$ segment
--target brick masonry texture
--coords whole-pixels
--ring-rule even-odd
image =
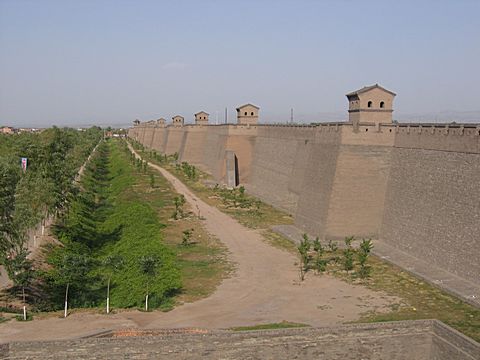
[[[87,359],[188,359],[204,358],[213,359],[327,359],[337,360],[370,359],[416,360],[431,359],[445,360],[449,359],[464,360],[478,359],[480,352],[480,345],[445,325],[435,320],[422,320],[387,323],[346,325],[334,327],[240,332],[217,331],[201,334],[164,333],[160,330],[156,336],[151,330],[144,336],[126,337],[109,337],[108,333],[95,338],[62,341],[30,342],[5,344],[0,347],[0,359],[60,359],[64,358]]]
[[[479,200],[480,188],[480,156],[476,154],[466,154],[462,153],[416,149],[406,149],[394,148],[388,188],[386,196],[382,236],[387,243],[467,279],[478,284],[480,271],[480,204]]]
[[[178,151],[181,160],[191,162],[210,174],[220,183],[226,183],[225,155],[228,150],[237,156],[240,182],[251,193],[294,216],[296,226],[323,239],[340,239],[346,236],[371,237],[453,273],[480,286],[480,263],[478,259],[480,248],[480,131],[479,125],[388,124],[361,123],[357,126],[347,123],[333,123],[314,126],[236,125],[192,126],[158,128],[140,125],[130,129],[129,136],[151,147],[170,154]]]

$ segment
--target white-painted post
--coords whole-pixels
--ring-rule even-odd
[[[69,283],[67,283],[65,298],[64,316],[65,319],[67,317],[68,305],[68,297]]]
[[[146,296],[145,309],[145,311],[148,311],[148,293]]]
[[[23,285],[22,288],[23,304],[23,318],[25,322],[27,319],[26,311],[25,298],[25,289]]]

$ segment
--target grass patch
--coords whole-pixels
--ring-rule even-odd
[[[477,341],[480,341],[480,310],[418,278],[396,266],[386,262],[373,255],[369,255],[367,263],[370,268],[370,276],[363,279],[360,275],[360,269],[356,252],[354,255],[353,270],[347,272],[344,268],[344,259],[343,250],[339,249],[335,251],[327,251],[323,258],[329,259],[326,265],[325,272],[353,285],[362,285],[374,291],[380,291],[389,296],[398,297],[399,301],[391,305],[389,311],[376,312],[372,311],[363,313],[357,323],[428,319],[437,319],[445,323]]]
[[[245,331],[266,330],[282,329],[289,328],[301,328],[310,327],[310,325],[301,323],[297,323],[285,321],[283,321],[278,323],[258,324],[260,325],[246,326],[234,327],[229,330],[236,331]]]
[[[147,218],[155,218],[160,226],[155,231],[162,236],[160,242],[175,254],[175,266],[179,272],[182,285],[177,293],[171,306],[164,309],[168,310],[176,304],[195,301],[210,295],[228,274],[230,270],[230,266],[226,260],[224,247],[206,232],[201,222],[186,205],[185,208],[185,216],[178,220],[173,220],[172,215],[175,209],[174,200],[178,195],[170,184],[158,171],[148,168],[147,171],[137,171],[134,177],[127,173],[117,179],[113,187],[121,189],[124,183],[129,185],[129,190],[125,192],[118,198],[119,202],[127,201],[126,211],[138,214],[138,210],[130,208],[133,201],[139,206],[148,207],[152,213]],[[182,246],[183,231],[187,229],[193,229],[192,234],[191,244],[187,246]],[[128,214],[123,214],[119,219],[132,217]],[[117,170],[121,172],[124,167],[120,166]]]
[[[236,219],[242,224],[253,229],[269,229],[272,225],[287,224],[292,224],[294,220],[292,216],[271,206],[248,194],[239,195],[239,189],[231,190],[226,189],[220,186],[213,181],[211,176],[195,168],[195,176],[192,178],[190,171],[185,171],[186,166],[175,166],[175,156],[163,157],[154,152],[139,149],[137,144],[137,151],[139,155],[151,162],[161,166],[173,174],[193,191],[204,201]]]
[[[184,205],[185,213],[183,217],[177,220],[172,219],[172,215],[175,211],[174,200],[178,195],[170,184],[158,171],[149,168],[145,173],[138,174],[133,187],[134,194],[129,194],[130,198],[134,196],[141,202],[151,207],[155,212],[162,225],[161,231],[164,244],[176,254],[176,266],[181,273],[182,286],[175,298],[175,304],[181,304],[195,301],[208,296],[213,293],[222,280],[228,276],[232,270],[232,266],[226,259],[226,248],[216,239],[206,232],[201,220],[195,213],[195,209],[191,209],[188,205]],[[183,231],[193,229],[189,246],[182,246]],[[152,188],[152,177],[154,184]]]
[[[18,322],[19,321],[32,321],[33,319],[33,315],[31,313],[27,313],[26,320],[24,320],[24,319],[23,315],[16,315],[15,318]]]
[[[261,232],[263,236],[267,243],[271,244],[270,245],[280,249],[285,250],[291,253],[297,253],[297,248],[296,244],[289,239],[269,229],[266,229]]]
[[[364,313],[358,322],[377,322],[436,318],[477,341],[480,341],[480,309],[474,307],[453,296],[452,296],[399,268],[383,261],[377,257],[372,256],[368,263],[372,266],[371,278],[360,282],[372,290],[382,291],[392,296],[397,296],[401,298],[401,302],[392,306],[389,312],[380,314],[373,312]]]

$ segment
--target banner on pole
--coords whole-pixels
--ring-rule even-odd
[[[27,168],[27,164],[28,160],[26,157],[22,157],[21,160],[22,171],[23,170],[25,172]]]

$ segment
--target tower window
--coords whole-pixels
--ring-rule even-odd
[[[371,108],[372,106],[372,101],[368,101],[368,105],[367,103],[368,108]]]
[[[254,112],[251,112],[251,116],[255,115],[254,114]]]
[[[245,116],[247,116],[247,112],[245,112]]]
[[[384,104],[385,105],[383,100],[382,102],[381,100],[380,104],[380,108],[384,108]]]

